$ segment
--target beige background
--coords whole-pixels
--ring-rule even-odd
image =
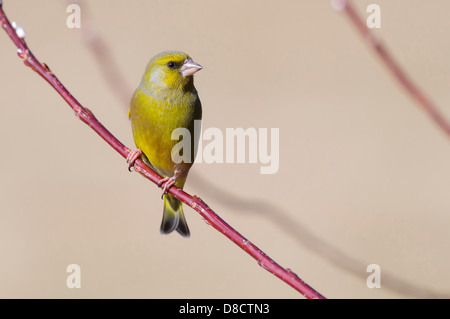
[[[291,269],[328,298],[402,298],[431,293],[450,295],[449,257],[450,231],[450,141],[398,86],[344,17],[331,9],[329,1],[151,1],[97,0],[81,6],[83,19],[87,13],[113,54],[129,92],[138,84],[147,61],[162,50],[179,49],[187,52],[205,68],[196,75],[196,84],[204,106],[204,127],[273,127],[280,128],[280,169],[276,175],[260,175],[257,164],[200,164],[193,167],[185,190],[201,196],[216,212],[280,264]],[[0,193],[0,298],[300,298],[297,292],[261,268],[249,256],[209,226],[192,209],[185,209],[192,236],[187,240],[177,235],[161,236],[159,230],[162,212],[160,190],[137,174],[127,172],[125,161],[78,119],[53,89],[18,59],[15,47],[2,30],[0,36],[0,92],[1,96],[0,141],[2,145]],[[3,1],[8,17],[24,27],[30,48],[42,62],[46,62],[77,99],[92,110],[108,129],[128,146],[134,147],[125,104],[111,91],[79,30],[66,28],[66,4],[62,1]],[[450,48],[446,36],[450,27],[448,0],[358,1],[358,11],[364,15],[367,4],[377,2],[382,8],[382,28],[375,31],[416,82],[436,101],[442,111],[450,120]],[[365,266],[374,263],[382,267],[382,289],[367,289]],[[73,263],[81,265],[82,289],[66,288],[66,265]],[[214,185],[227,192],[219,195]],[[89,26],[85,19],[81,30]]]

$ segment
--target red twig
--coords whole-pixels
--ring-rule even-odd
[[[339,11],[343,11],[347,16],[369,46],[370,48],[374,50],[394,77],[407,92],[422,108],[446,134],[450,138],[450,125],[439,111],[435,105],[412,81],[406,74],[399,65],[380,42],[373,34],[373,33],[366,25],[365,21],[359,16],[351,2],[348,0],[332,0],[333,7]]]
[[[212,226],[231,240],[255,259],[257,260],[259,265],[285,282],[301,293],[307,298],[313,298],[324,299],[324,297],[303,281],[294,273],[289,269],[285,269],[275,262],[257,247],[240,234],[230,226],[222,219],[197,196],[192,196],[182,190],[172,186],[169,191],[170,193],[194,209]],[[125,146],[118,140],[99,122],[91,111],[80,104],[70,93],[50,70],[46,64],[39,62],[29,49],[24,39],[24,35],[11,25],[4,12],[2,6],[2,1],[0,0],[0,21],[3,28],[17,47],[19,56],[24,61],[25,65],[30,67],[42,77],[55,89],[74,111],[76,116],[90,127],[123,157],[126,158],[131,150]],[[136,171],[156,184],[163,178],[146,165],[142,160],[138,159],[134,166]]]

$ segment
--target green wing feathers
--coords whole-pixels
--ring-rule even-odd
[[[163,217],[160,230],[161,234],[168,234],[175,230],[184,237],[189,237],[190,235],[189,229],[184,215],[182,206],[182,202],[170,194],[164,194],[164,202]]]

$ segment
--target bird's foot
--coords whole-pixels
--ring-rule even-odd
[[[165,177],[158,182],[158,186],[163,188],[163,192],[161,196],[161,199],[167,193],[171,186],[172,187],[174,185],[179,174],[179,171],[176,170],[173,177]]]
[[[128,164],[128,170],[131,171],[131,167],[133,166],[135,162],[143,153],[140,149],[136,149],[131,151],[130,152],[127,157],[126,160]]]

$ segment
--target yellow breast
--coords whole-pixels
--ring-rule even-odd
[[[130,117],[132,125],[132,131],[136,146],[143,151],[148,160],[160,175],[172,177],[175,170],[180,170],[180,176],[176,184],[177,187],[183,187],[189,169],[192,165],[193,157],[190,163],[183,163],[176,164],[172,159],[172,149],[179,141],[171,139],[173,130],[177,128],[185,128],[189,130],[191,134],[191,145],[196,144],[194,133],[194,120],[201,120],[201,104],[195,89],[185,92],[177,90],[171,90],[163,94],[152,92],[140,85],[134,93],[130,105]]]

